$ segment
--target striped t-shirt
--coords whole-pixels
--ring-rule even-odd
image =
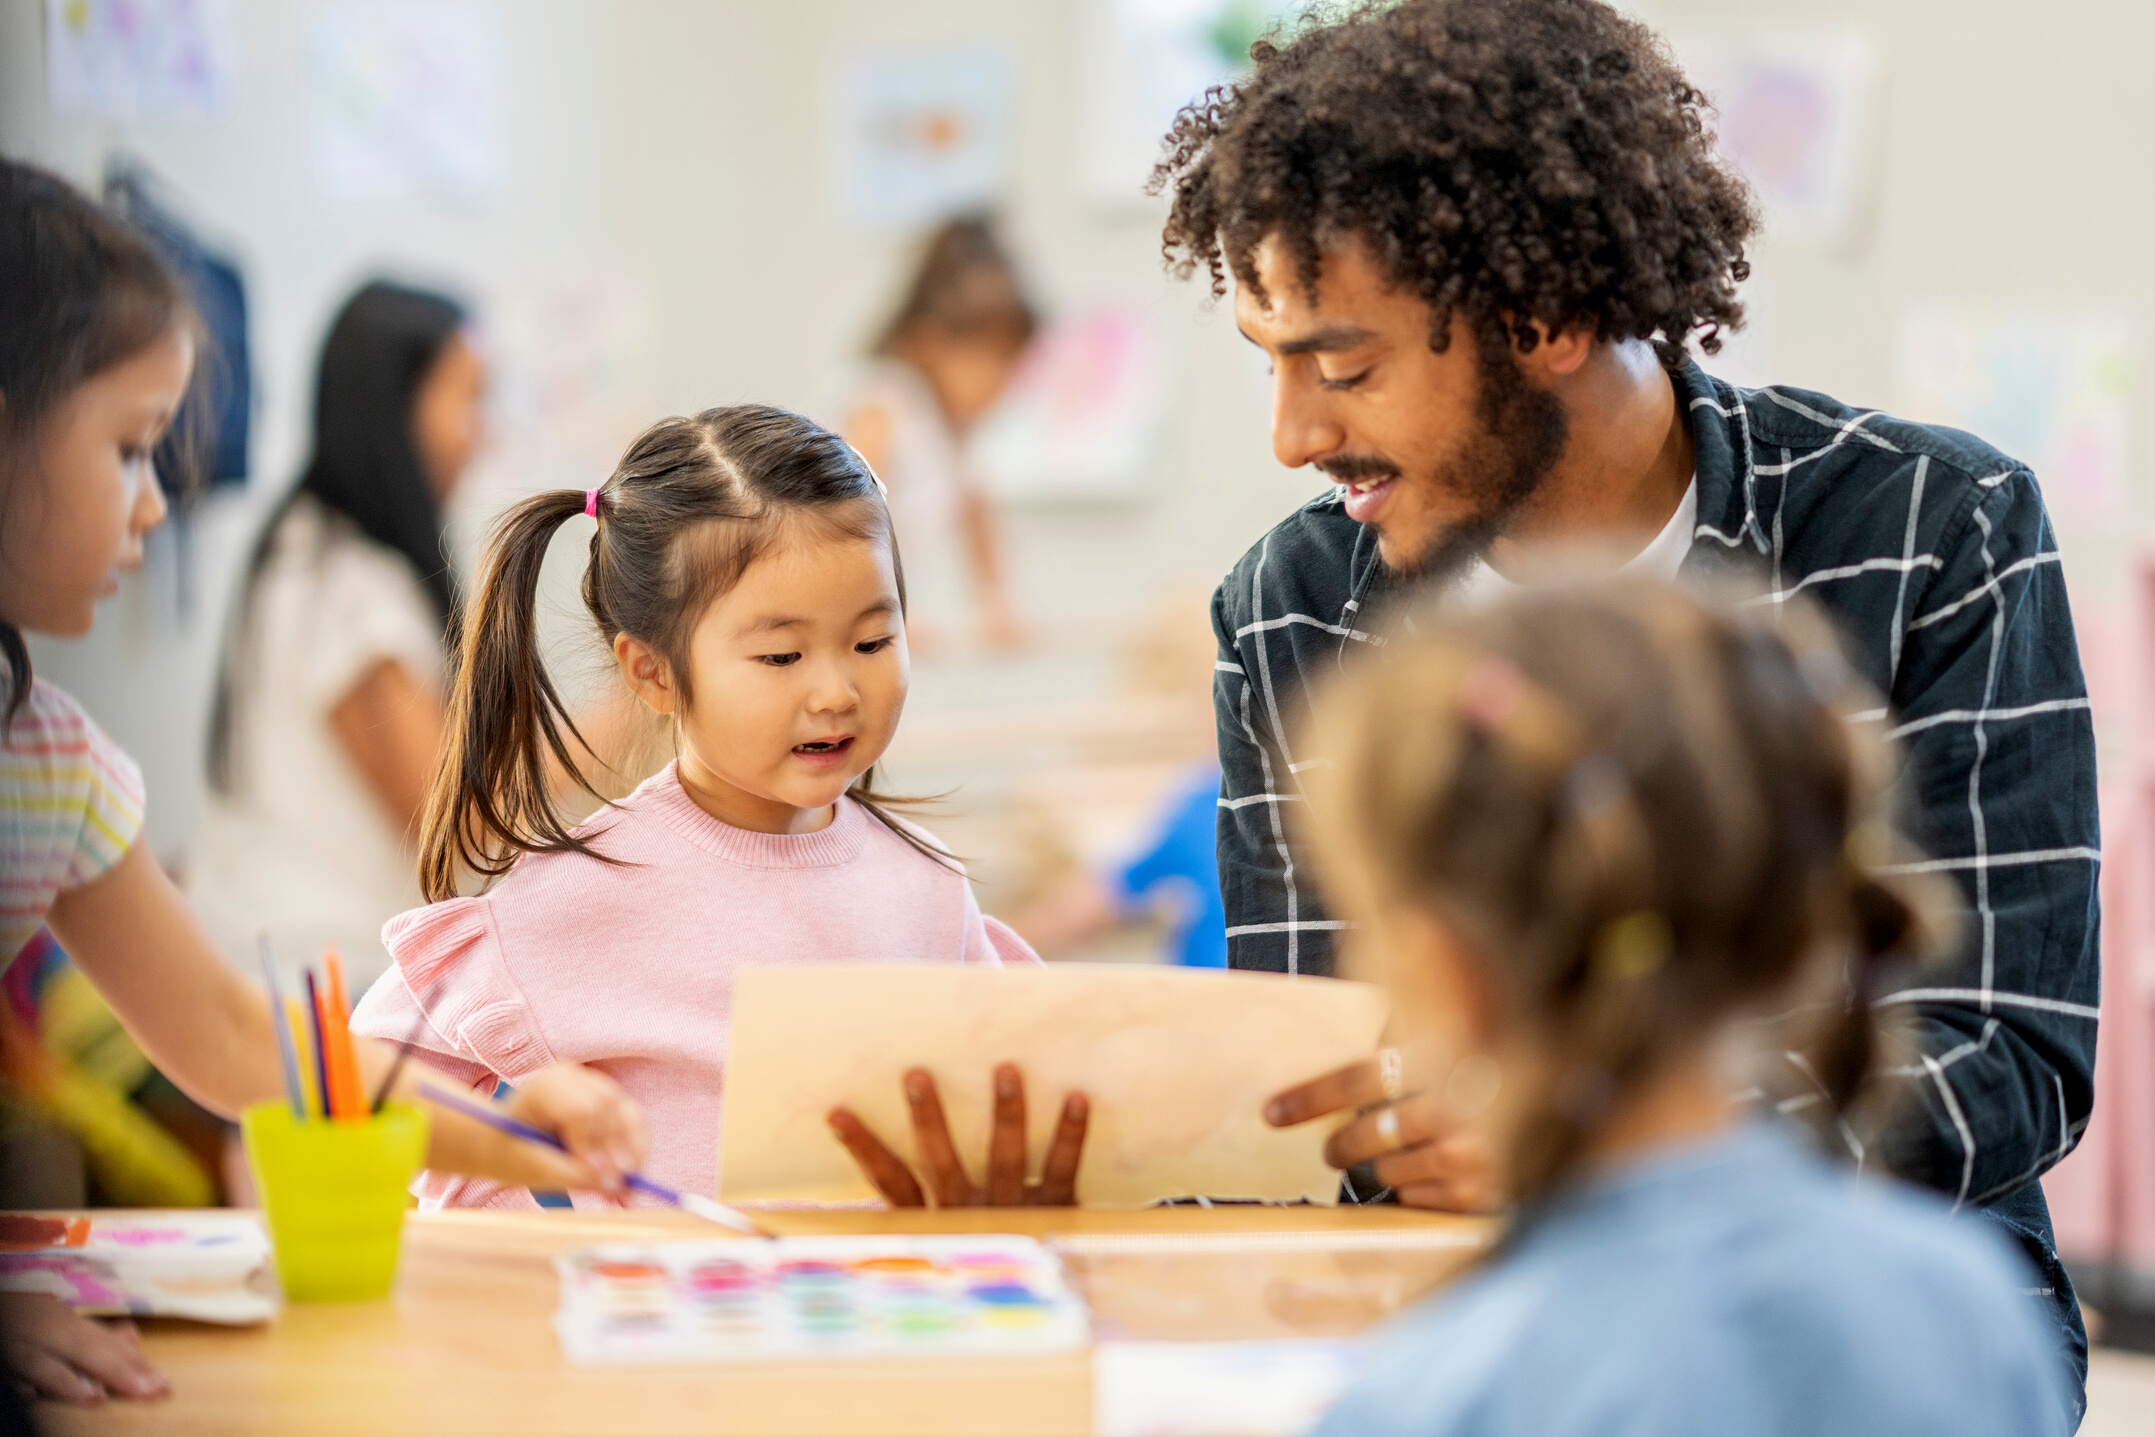
[[[144,798],[140,769],[64,691],[34,680],[26,702],[0,737],[0,968],[7,966],[39,930],[57,894],[84,885],[114,866],[131,847],[142,826]],[[6,688],[0,684],[0,705],[5,702]]]

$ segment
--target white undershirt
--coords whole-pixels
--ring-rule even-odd
[[[1698,513],[1698,494],[1695,474],[1671,517],[1655,538],[1620,568],[1622,573],[1672,581],[1692,546]],[[1483,608],[1519,591],[1522,586],[1505,577],[1482,557],[1466,572],[1453,591],[1454,599],[1471,609]]]

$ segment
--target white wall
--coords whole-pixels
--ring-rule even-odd
[[[233,111],[214,120],[125,124],[55,120],[44,105],[40,0],[0,0],[0,146],[92,182],[108,145],[126,145],[162,169],[248,260],[264,406],[253,494],[205,516],[193,614],[176,622],[154,574],[122,596],[88,642],[36,646],[41,670],[76,689],[150,771],[153,837],[167,851],[190,831],[213,640],[239,538],[262,497],[296,473],[313,352],[329,309],[352,281],[380,265],[460,280],[483,295],[529,294],[532,277],[597,272],[640,300],[605,381],[610,399],[568,445],[535,449],[545,416],[527,383],[493,472],[491,487],[597,480],[609,446],[655,415],[748,397],[804,405],[880,314],[905,255],[900,240],[857,233],[833,213],[826,174],[826,76],[845,49],[998,37],[1019,56],[1021,94],[1010,227],[1051,305],[1135,294],[1158,306],[1177,354],[1172,414],[1146,499],[1130,507],[1037,509],[1014,516],[1013,537],[1025,602],[1049,617],[1123,608],[1160,580],[1217,574],[1273,520],[1316,486],[1270,460],[1262,377],[1225,314],[1159,274],[1156,216],[1101,214],[1077,193],[1074,0],[812,0],[780,5],[713,0],[519,0],[504,9],[504,175],[490,201],[470,210],[329,202],[312,183],[303,74],[308,4],[235,0],[242,70]],[[1785,378],[1875,405],[1891,400],[1893,323],[1907,300],[1985,298],[2125,308],[2146,317],[2155,283],[2142,255],[2155,215],[2147,173],[2155,96],[2141,70],[2155,47],[2155,8],[2133,0],[2065,0],[2037,7],[1997,0],[1645,0],[1635,7],[1671,25],[1867,22],[1884,42],[1889,73],[1877,207],[1857,244],[1830,254],[1765,240],[1757,257],[1772,286],[1772,367]],[[2128,555],[2155,519],[2142,482],[2133,524],[2063,536],[2083,611],[2114,602]],[[505,346],[544,362],[546,310],[504,318]]]
[[[57,119],[47,109],[43,71],[44,18],[41,0],[8,0],[0,9],[0,150],[43,163],[93,188],[109,148],[122,148],[146,158],[185,197],[206,232],[230,242],[246,268],[260,406],[250,493],[209,503],[195,526],[193,603],[181,615],[174,600],[177,560],[169,537],[154,546],[150,566],[110,604],[90,637],[77,643],[32,642],[38,671],[71,689],[144,765],[150,788],[149,832],[162,854],[184,841],[194,823],[210,684],[229,585],[263,502],[293,480],[303,460],[314,356],[331,310],[356,281],[380,270],[481,284],[508,269],[580,260],[603,247],[612,229],[611,27],[601,6],[517,0],[519,23],[504,28],[504,166],[499,190],[485,207],[462,213],[420,205],[332,203],[313,184],[303,65],[308,7],[277,0],[234,0],[240,72],[231,111],[217,118],[133,123]]]

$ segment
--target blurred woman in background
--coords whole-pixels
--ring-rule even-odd
[[[439,295],[376,281],[359,290],[342,308],[323,348],[317,389],[313,456],[302,479],[268,522],[240,589],[213,718],[210,759],[212,795],[194,864],[191,896],[231,953],[252,952],[256,933],[268,933],[289,963],[311,959],[325,943],[338,944],[358,986],[371,981],[389,962],[378,935],[384,920],[420,902],[410,843],[440,751],[446,688],[445,639],[456,624],[457,590],[445,553],[443,509],[481,443],[486,369],[457,304]]]
[[[1021,643],[1024,630],[1006,586],[999,517],[966,460],[966,441],[1007,388],[1038,323],[1011,258],[984,218],[949,220],[931,235],[905,297],[871,349],[870,362],[838,409],[839,428],[888,486],[890,511],[905,556],[916,646],[924,603],[929,612],[926,638],[936,638],[934,609],[956,607],[937,596],[939,571],[952,567],[945,556],[952,538],[961,540],[980,639],[997,648]]]

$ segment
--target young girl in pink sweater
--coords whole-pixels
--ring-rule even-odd
[[[658,423],[633,442],[612,477],[594,490],[545,492],[516,505],[499,524],[465,628],[443,765],[424,817],[420,883],[431,903],[390,921],[383,936],[396,964],[359,1005],[355,1029],[417,1044],[430,1060],[488,1091],[564,1060],[611,1074],[645,1108],[649,1175],[683,1190],[715,1194],[733,979],[742,965],[830,962],[1038,963],[1023,940],[978,910],[961,867],[925,833],[891,814],[873,792],[874,765],[892,739],[909,686],[902,574],[879,482],[845,441],[782,409],[740,405]],[[534,604],[541,565],[554,532],[579,515],[597,519],[581,592],[631,691],[674,724],[678,759],[579,827],[566,827],[549,798],[555,772],[582,777],[570,744],[582,742],[542,665]],[[418,1189],[426,1206],[531,1207],[529,1190],[430,1172]],[[578,1191],[579,1207],[615,1199]]]

